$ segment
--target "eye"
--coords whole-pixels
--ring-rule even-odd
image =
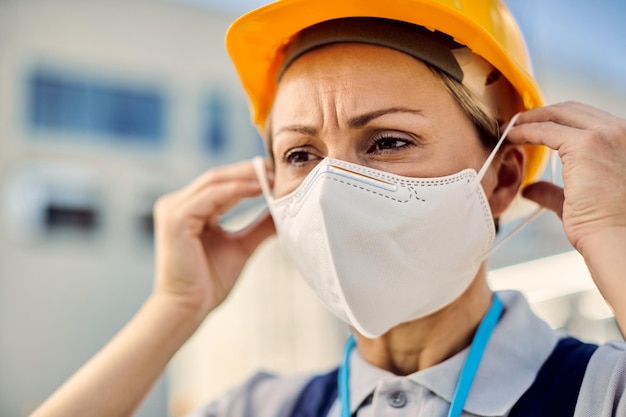
[[[319,159],[317,156],[306,150],[299,148],[301,149],[295,149],[287,151],[284,155],[282,159],[285,164],[289,165],[303,165],[309,162],[314,161]]]
[[[380,135],[376,136],[372,139],[370,147],[368,152],[373,153],[382,153],[395,152],[414,145],[414,141],[409,138],[399,134],[387,133]]]

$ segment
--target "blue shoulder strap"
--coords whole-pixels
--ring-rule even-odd
[[[327,416],[332,406],[338,395],[338,368],[328,373],[313,377],[300,393],[296,401],[290,417],[323,417]]]
[[[571,337],[561,339],[538,373],[534,382],[513,407],[509,417],[573,417],[579,392],[588,362],[598,345],[587,344]],[[296,401],[290,417],[326,417],[338,395],[338,388],[337,384],[338,370],[336,369],[329,373],[313,377],[301,392]]]
[[[555,348],[538,373],[534,382],[518,401],[510,412],[509,417],[573,417],[582,381],[589,361],[598,346],[593,344],[588,344],[571,337],[567,337],[560,340]]]

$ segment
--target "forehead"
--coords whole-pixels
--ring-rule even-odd
[[[368,112],[383,107],[412,105],[441,111],[442,106],[449,106],[454,100],[449,94],[438,76],[420,60],[396,50],[384,47],[357,43],[340,43],[321,47],[311,51],[300,57],[287,69],[279,82],[271,117],[271,126],[296,116],[304,117],[309,116],[320,106],[336,106],[338,111],[353,112]]]

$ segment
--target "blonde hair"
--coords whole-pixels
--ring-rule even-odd
[[[427,65],[440,79],[450,94],[454,97],[473,124],[483,145],[489,150],[493,149],[499,138],[499,131],[500,123],[495,116],[490,115],[490,113],[482,103],[469,88],[451,77],[437,68]]]

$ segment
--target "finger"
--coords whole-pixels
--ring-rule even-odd
[[[262,193],[259,184],[255,181],[235,181],[237,182],[222,183],[198,192],[196,196],[190,201],[190,205],[194,205],[198,211],[198,215],[203,215],[211,219],[210,224],[215,226],[221,216],[233,208],[244,199],[256,197]]]
[[[172,206],[171,212],[169,216],[175,224],[180,225],[188,219],[201,220],[203,224],[216,225],[221,215],[233,207],[244,198],[251,198],[260,195],[261,191],[259,184],[256,180],[235,180],[228,182],[223,182],[197,192],[191,196],[181,195],[176,204]],[[201,227],[197,232],[201,232]]]
[[[234,180],[256,180],[256,175],[251,160],[245,161],[208,170],[192,182],[182,190],[182,193],[187,195],[194,194],[208,186]]]
[[[537,122],[518,125],[512,128],[507,138],[511,143],[518,144],[524,144],[543,145],[558,151],[563,145],[575,135],[580,133],[578,129],[556,124],[552,122],[544,122],[542,123]]]
[[[274,223],[269,211],[266,210],[253,222],[242,230],[232,233],[233,236],[240,240],[241,245],[245,252],[248,255],[255,251],[258,246],[270,236],[276,233]]]
[[[546,182],[538,182],[525,187],[521,194],[526,198],[529,199],[546,208],[556,213],[561,219],[562,217],[564,198],[564,189],[552,183]]]
[[[595,127],[610,123],[615,120],[615,116],[603,111],[581,103],[573,102],[566,102],[529,110],[521,114],[516,121],[516,125],[521,125],[526,123],[549,122],[580,129],[586,129]]]

